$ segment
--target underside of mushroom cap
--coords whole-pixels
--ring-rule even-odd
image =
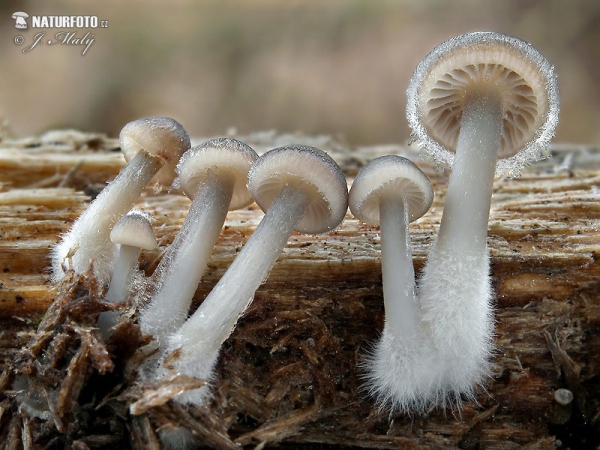
[[[410,222],[418,219],[428,211],[432,203],[434,195],[432,185],[428,178],[411,160],[395,155],[387,155],[373,160],[363,167],[355,179],[351,188],[349,196],[349,204],[352,214],[363,222],[374,225],[379,225],[380,219],[379,203],[382,195],[386,193],[397,195],[400,202],[404,198],[408,208],[408,216]]]
[[[311,234],[317,234],[326,232],[338,227],[345,215],[347,208],[348,194],[346,181],[343,173],[335,161],[324,152],[316,148],[302,145],[288,145],[267,152],[258,159],[250,171],[248,187],[252,193],[257,204],[266,212],[274,200],[285,186],[291,185],[305,191],[309,197],[309,204],[304,216],[297,226],[296,231]]]
[[[157,241],[151,225],[151,218],[149,214],[138,210],[132,210],[120,219],[115,225],[111,231],[110,236],[111,241],[116,244],[125,245],[141,248],[147,250],[154,250],[157,246]]]
[[[194,147],[184,154],[177,167],[182,189],[189,198],[195,197],[198,187],[209,173],[217,173],[230,174],[234,179],[233,195],[228,210],[234,210],[246,206],[252,202],[252,195],[246,185],[250,168],[258,156],[252,148],[238,140],[230,138],[216,138]]]
[[[141,149],[151,155],[160,158],[164,164],[156,176],[157,181],[164,185],[170,185],[176,176],[175,169],[180,158],[190,147],[189,137],[183,126],[173,119],[165,117],[143,118],[130,122],[123,127],[119,137],[122,151],[127,161],[133,159]]]
[[[500,99],[504,113],[501,142],[498,155],[497,174],[517,175],[528,162],[541,159],[553,135],[558,121],[559,105],[559,92],[554,69],[542,55],[528,43],[517,38],[491,32],[475,32],[453,38],[436,47],[418,66],[413,75],[407,91],[407,117],[413,132],[412,136],[419,146],[441,163],[451,167],[459,133],[462,114],[466,99],[479,94],[490,95]]]

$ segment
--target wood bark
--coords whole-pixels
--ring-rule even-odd
[[[555,146],[553,158],[530,167],[520,178],[495,180],[488,239],[492,262],[496,323],[494,375],[475,403],[466,403],[460,412],[432,410],[428,415],[412,417],[380,411],[361,388],[361,360],[382,329],[384,319],[380,264],[380,241],[377,228],[361,224],[348,213],[342,226],[333,233],[319,236],[294,235],[221,353],[213,404],[205,412],[159,406],[125,421],[132,441],[122,429],[122,440],[135,447],[159,448],[154,431],[158,424],[178,422],[192,428],[203,441],[215,447],[242,446],[331,445],[376,448],[488,448],[492,449],[553,448],[560,444],[577,448],[598,445],[600,414],[600,152],[589,147]],[[59,292],[50,281],[48,252],[109,179],[115,176],[124,163],[116,140],[93,134],[56,131],[39,137],[0,142],[0,363],[7,368],[34,334],[42,317]],[[330,138],[258,133],[239,137],[260,152],[287,143],[302,143],[322,148],[340,163],[350,181],[364,162],[386,153],[411,157],[432,180],[436,194],[432,209],[410,227],[416,273],[421,271],[440,222],[448,173],[436,169],[431,161],[420,159],[414,147],[378,146],[352,150]],[[185,218],[190,202],[179,190],[159,192],[150,185],[136,206],[152,214],[160,245],[156,251],[142,251],[140,265],[147,275],[151,274]],[[243,210],[230,212],[194,301],[195,308],[221,276],[264,215],[255,204]],[[24,446],[37,436],[7,411],[15,405],[6,400],[0,414],[3,438],[18,436]],[[80,436],[72,441],[73,448],[112,446],[116,441],[98,435]],[[574,394],[573,402],[564,406],[555,401],[555,391],[563,387]],[[6,382],[4,398],[15,398]]]

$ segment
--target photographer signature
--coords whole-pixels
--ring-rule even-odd
[[[83,49],[80,55],[84,56],[95,42],[95,35],[89,31],[82,37],[78,37],[76,32],[61,31],[56,33],[53,39],[43,40],[47,33],[45,32],[38,32],[33,38],[33,43],[22,49],[22,53],[28,53],[36,48],[45,44],[49,46],[58,44],[63,45],[81,46]],[[15,39],[16,44],[22,43],[22,41],[18,43]]]

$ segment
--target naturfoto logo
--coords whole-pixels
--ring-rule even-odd
[[[12,16],[15,21],[15,27],[18,29],[28,29],[27,19],[30,18],[31,28],[108,28],[108,20],[99,20],[98,16],[63,15],[37,16],[35,15],[30,17],[26,12],[15,12]]]
[[[82,49],[81,54],[85,55],[88,51],[95,41],[95,36],[92,30],[96,28],[108,28],[108,20],[99,20],[98,16],[64,15],[30,15],[25,12],[16,12],[11,16],[15,21],[15,27],[20,30],[24,30],[28,28],[35,29],[44,28],[33,36],[33,41],[22,49],[22,53],[28,53],[39,47],[47,47],[60,45],[77,46]],[[23,35],[18,35],[13,38],[16,45],[24,45],[27,40]],[[56,28],[61,29],[58,31],[50,32],[46,30]],[[81,29],[85,29],[81,32],[70,30],[74,29]]]
[[[20,29],[27,29],[28,27],[26,20],[29,16],[27,13],[23,12],[17,12],[13,13],[12,18],[15,19],[15,28]]]

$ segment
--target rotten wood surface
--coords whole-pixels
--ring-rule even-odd
[[[99,448],[117,443],[157,449],[156,424],[183,423],[213,446],[351,446],[373,448],[555,448],[558,442],[571,449],[597,445],[600,419],[600,152],[592,147],[553,146],[553,158],[533,166],[517,179],[497,179],[495,185],[488,236],[496,301],[496,347],[494,378],[478,398],[479,404],[467,403],[461,412],[431,411],[426,417],[381,413],[361,389],[359,361],[383,327],[379,229],[358,223],[349,213],[340,229],[323,236],[293,235],[265,284],[258,290],[255,300],[222,350],[213,402],[206,411],[185,410],[159,399],[166,389],[146,387],[152,398],[120,396],[138,406],[140,415],[126,416],[122,430],[112,436],[82,435],[72,441],[73,448]],[[48,252],[90,201],[124,164],[117,141],[100,135],[56,131],[39,137],[0,142],[0,361],[5,368],[31,338],[47,308],[58,297],[58,288],[50,282]],[[448,175],[420,157],[413,147],[385,146],[352,149],[327,137],[259,133],[238,137],[261,152],[286,143],[303,143],[325,149],[341,164],[350,183],[360,166],[374,157],[392,153],[411,157],[431,178],[436,194],[432,210],[411,226],[415,269],[420,272],[439,225]],[[190,201],[177,190],[159,192],[150,185],[136,206],[153,214],[159,250],[141,253],[141,268],[150,275],[185,218]],[[206,273],[196,293],[195,305],[199,304],[227,268],[264,214],[253,204],[242,211],[230,212]],[[16,436],[23,444],[35,441],[37,432],[7,413],[9,402],[1,404],[2,437]],[[565,407],[556,401],[553,393],[563,387],[574,393],[574,401]],[[81,328],[73,361],[80,356],[90,330]],[[93,356],[86,373],[95,371]]]

